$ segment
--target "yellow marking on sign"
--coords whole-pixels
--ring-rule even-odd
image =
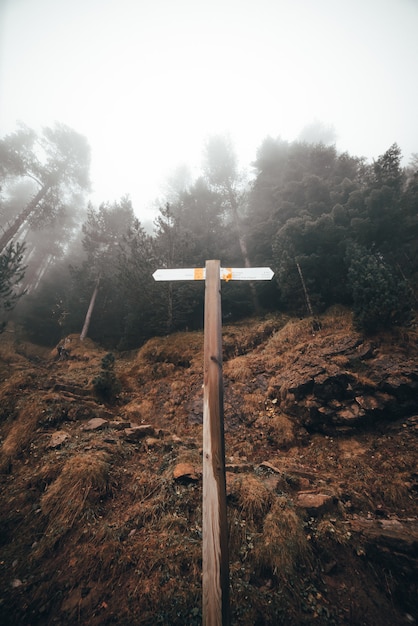
[[[233,278],[233,273],[232,268],[223,268],[224,274],[223,272],[222,279],[225,280],[227,282]]]
[[[194,271],[194,280],[203,280],[205,279],[204,272],[204,268],[195,268]]]

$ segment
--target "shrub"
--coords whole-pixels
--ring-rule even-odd
[[[406,324],[412,319],[412,292],[406,281],[397,277],[393,269],[383,258],[379,253],[371,253],[365,249],[358,246],[352,246],[348,275],[349,285],[352,291],[353,303],[354,325],[360,330],[368,334],[392,327]]]
[[[114,401],[121,389],[121,385],[114,372],[115,358],[112,353],[108,353],[103,358],[101,364],[101,373],[93,379],[93,385],[96,392],[99,397],[108,402]]]

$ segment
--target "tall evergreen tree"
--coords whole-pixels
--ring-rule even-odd
[[[404,325],[411,320],[413,300],[410,288],[406,281],[397,275],[394,269],[386,262],[381,254],[377,252],[373,253],[356,245],[349,247],[349,264],[348,277],[353,296],[353,309],[355,323],[360,330],[370,334],[393,326]]]
[[[196,240],[182,216],[181,208],[167,204],[160,208],[160,212],[155,222],[155,257],[159,267],[173,268],[194,266],[196,260]],[[200,285],[186,282],[168,282],[160,285],[160,296],[165,305],[165,314],[166,332],[170,332],[188,327],[194,327],[201,322],[201,304],[203,300],[203,292]]]
[[[39,139],[31,129],[21,129],[16,133],[1,140],[0,147],[0,154],[3,160],[2,172],[5,179],[12,176],[19,177],[26,177],[35,183],[34,194],[30,200],[18,213],[11,218],[0,237],[0,252],[17,235],[22,226],[30,220],[35,221],[50,217],[61,207],[62,199],[69,190],[76,188],[87,190],[89,186],[89,174],[90,150],[85,138],[63,124],[58,124],[53,128],[45,128]]]
[[[23,294],[18,292],[18,288],[24,276],[25,269],[22,263],[24,248],[24,244],[12,244],[8,245],[6,249],[0,254],[0,311],[7,313],[11,311],[15,305],[18,299]],[[0,321],[0,332],[3,331],[6,325],[6,321]]]
[[[87,336],[95,306],[100,306],[100,315],[95,324],[97,334],[99,328],[108,325],[107,334],[111,343],[116,337],[120,336],[123,318],[116,279],[118,264],[118,257],[122,238],[132,225],[134,217],[131,201],[125,197],[118,203],[110,204],[102,204],[97,211],[90,205],[86,220],[82,227],[83,235],[83,244],[87,257],[83,265],[74,270],[74,276],[83,277],[85,284],[90,286],[90,292],[86,314],[81,333],[81,340]],[[99,289],[102,297],[98,301]],[[73,288],[77,289],[75,283]]]
[[[137,218],[122,240],[118,261],[118,269],[116,277],[123,303],[123,326],[122,333],[117,346],[120,349],[127,349],[141,345],[148,338],[166,332],[166,305],[161,289],[161,285],[154,281],[152,275],[159,265],[156,255],[155,240],[146,232]]]

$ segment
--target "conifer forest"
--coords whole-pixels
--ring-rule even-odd
[[[337,303],[352,308],[356,326],[367,334],[409,322],[416,304],[418,277],[418,155],[403,165],[401,150],[395,143],[370,163],[360,156],[337,152],[335,146],[319,143],[289,142],[268,136],[258,148],[250,172],[240,171],[234,149],[227,137],[213,135],[202,149],[202,170],[197,179],[186,182],[179,172],[160,201],[153,224],[142,224],[137,215],[142,207],[133,207],[128,194],[116,202],[93,205],[88,201],[90,150],[87,140],[69,127],[58,124],[39,133],[23,125],[0,140],[0,248],[0,305],[2,329],[12,321],[28,339],[52,347],[70,333],[82,333],[109,349],[127,350],[141,346],[150,337],[203,326],[203,291],[200,283],[155,284],[151,274],[158,268],[203,267],[207,259],[220,259],[222,267],[271,266],[276,276],[269,284],[230,283],[223,288],[223,317],[230,322],[263,312],[280,311],[300,316],[319,314]]]

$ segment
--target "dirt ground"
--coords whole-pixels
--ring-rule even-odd
[[[228,511],[231,623],[238,625],[404,625],[418,622],[417,584],[418,532],[417,500],[418,364],[417,334],[412,330],[374,338],[372,348],[352,330],[350,313],[340,310],[326,314],[314,335],[309,321],[273,316],[223,328],[226,474]],[[0,335],[0,623],[27,626],[46,624],[192,625],[201,623],[202,469],[202,413],[203,333],[182,333],[149,341],[141,349],[103,360],[107,353],[87,339],[82,343],[74,334],[53,351],[23,341],[15,331]],[[389,374],[386,361],[403,363]]]

